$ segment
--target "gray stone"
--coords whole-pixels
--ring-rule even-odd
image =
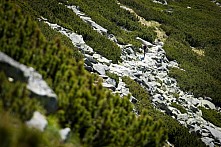
[[[27,83],[27,89],[31,91],[32,92],[32,96],[38,97],[44,104],[46,109],[49,111],[47,112],[54,112],[57,108],[57,97],[55,93],[53,91],[42,78],[42,76],[31,67],[28,67],[14,60],[5,54],[1,52],[0,53],[0,70],[5,72],[7,76],[12,78],[15,80],[19,80],[19,81]]]
[[[202,133],[201,135],[204,137],[209,137],[209,133]]]
[[[84,63],[88,66],[92,67],[93,66],[91,62],[90,62],[88,58],[85,58],[84,61]]]
[[[170,61],[168,66],[171,67],[178,67],[178,63],[175,61]]]
[[[151,46],[153,46],[153,44],[147,41],[146,41],[143,39],[139,37],[137,37],[135,38],[143,43],[141,44],[143,44],[150,47]]]
[[[188,120],[188,116],[185,112],[185,114],[178,114],[177,117],[178,120],[183,120],[184,121]]]
[[[63,128],[65,129],[61,129],[59,132],[60,136],[62,141],[66,141],[68,139],[71,129],[69,128]]]
[[[87,71],[92,72],[94,71],[92,67],[90,66],[86,66],[88,65],[84,64],[84,67]]]
[[[115,84],[117,84],[115,80],[110,78],[107,78],[105,81],[105,82],[114,86],[118,86]]]
[[[110,64],[112,61],[113,60],[109,60],[104,57],[101,56],[101,57],[97,59],[100,63]]]
[[[201,139],[206,145],[210,147],[214,147],[215,146],[214,143],[214,139],[207,137],[202,137]]]
[[[196,119],[194,118],[190,118],[186,121],[188,125],[193,125],[191,126],[195,125],[196,123]],[[194,127],[195,127],[196,126],[194,126]]]
[[[209,130],[211,134],[212,134],[214,138],[220,142],[221,142],[221,132],[218,130],[209,126],[203,126],[208,130]]]
[[[102,64],[98,63],[99,64],[93,64],[93,69],[97,72],[99,73],[97,74],[105,75],[105,71],[108,70],[108,67]]]
[[[199,102],[198,106],[202,106],[210,109],[216,109],[215,105],[211,102],[207,100],[200,100],[200,104]]]
[[[36,111],[35,113],[34,111],[33,117],[28,121],[26,121],[26,124],[28,127],[35,128],[41,131],[45,131],[44,130],[48,124],[47,120],[46,120],[45,116],[43,116],[40,112]]]
[[[135,97],[131,96],[131,102],[134,104],[136,104],[138,101]]]
[[[76,6],[65,6],[70,9],[84,21],[89,24],[93,27],[93,29],[102,34],[107,34],[107,31],[109,31],[96,23],[97,22],[92,21],[90,17],[88,17],[83,13],[78,10]]]
[[[102,83],[103,87],[110,89],[114,91],[116,90],[116,87],[114,85],[106,83]]]
[[[127,54],[131,55],[129,54],[134,54],[134,52],[132,48],[131,47],[129,47],[127,48],[126,49]]]
[[[92,63],[97,64],[99,62],[97,60],[93,58],[94,57],[87,54],[85,54],[85,59],[86,57],[88,61]]]
[[[112,34],[110,34],[108,35],[108,39],[109,39],[114,42],[117,43],[118,42],[116,37]]]

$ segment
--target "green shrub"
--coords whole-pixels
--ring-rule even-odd
[[[128,99],[129,98],[122,98],[113,95],[107,90],[102,87],[100,82],[96,85],[94,85],[93,79],[84,69],[82,63],[81,68],[77,67],[73,68],[68,74],[70,78],[64,85],[70,84],[69,89],[67,92],[68,94],[63,96],[59,95],[59,109],[58,116],[61,124],[70,126],[75,133],[81,138],[83,143],[91,144],[93,146],[104,146],[108,145],[113,146],[131,146],[138,145],[142,146],[151,145],[158,146],[162,145],[164,139],[166,139],[165,134],[163,130],[161,130],[161,123],[157,122],[153,122],[148,116],[143,114],[142,113],[140,117],[136,117],[134,113],[132,112],[133,108]],[[59,93],[63,93],[61,88],[58,87]],[[67,81],[63,77],[62,81]],[[159,135],[159,139],[155,137]],[[65,71],[69,71],[71,70],[66,69]],[[155,129],[154,133],[151,132]]]
[[[171,106],[178,109],[181,113],[187,113],[187,110],[182,107],[184,106],[178,105],[178,104],[174,102],[175,103],[171,103]]]
[[[221,113],[215,110],[210,109],[206,109],[202,107],[198,107],[200,108],[201,111],[202,109],[203,118],[208,121],[219,127],[221,127]]]
[[[125,82],[133,96],[138,99],[138,101],[135,105],[135,109],[140,113],[144,110],[142,109],[153,109],[150,99],[150,96],[148,92],[137,83],[128,77],[123,77],[123,82]]]

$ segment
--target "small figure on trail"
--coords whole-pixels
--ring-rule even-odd
[[[144,55],[144,59],[145,57],[145,55],[148,51],[148,49],[146,45],[143,45]]]

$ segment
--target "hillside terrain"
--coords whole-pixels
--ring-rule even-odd
[[[221,48],[221,1],[217,0],[97,0],[52,0],[48,1],[36,0],[12,0],[8,1],[2,0],[0,4],[0,124],[0,143],[2,147],[27,146],[173,146],[221,146]],[[143,45],[147,46],[147,53],[143,52]]]

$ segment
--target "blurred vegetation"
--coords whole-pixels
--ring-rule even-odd
[[[198,107],[200,108],[201,111],[202,109],[203,118],[208,121],[219,127],[221,127],[221,113],[216,110],[208,109],[202,107]]]
[[[153,3],[152,0],[119,0],[121,3],[133,8],[137,14],[143,17],[147,20],[154,20],[159,22],[162,24],[161,26],[168,36],[168,38],[164,45],[164,49],[166,50],[168,58],[171,60],[177,60],[181,67],[187,71],[185,72],[177,69],[173,69],[171,73],[178,81],[179,86],[186,91],[193,92],[197,96],[207,96],[212,97],[214,104],[221,106],[221,63],[221,48],[221,24],[221,9],[210,1],[204,0],[188,0],[190,1],[184,0],[180,1],[168,0],[168,5],[164,5]],[[205,56],[201,56],[193,52],[191,46],[204,51]]]
[[[163,121],[163,127],[167,130],[168,134],[168,141],[174,145],[177,146],[182,147],[186,147],[188,143],[188,146],[193,147],[198,146],[196,147],[206,146],[195,133],[189,133],[189,130],[183,126],[176,120],[172,118],[170,116],[163,113],[158,110],[151,105],[150,97],[147,91],[143,88],[137,83],[133,80],[128,77],[124,77],[123,80],[126,84],[130,90],[130,91],[134,97],[138,99],[138,101],[135,105],[135,109],[140,113],[142,110],[147,109],[148,111],[147,113],[156,121]],[[183,108],[182,108],[182,109],[186,110]]]
[[[14,83],[9,82],[7,78],[4,73],[0,72],[0,84],[1,82],[0,89],[0,106],[2,109],[7,111],[12,115],[16,117],[19,117],[22,121],[29,120],[32,116],[34,111],[39,110],[43,111],[43,108],[41,108],[40,103],[35,99],[31,99],[28,91],[26,88],[25,84],[23,84],[20,82],[12,82]]]
[[[35,147],[48,146],[50,142],[45,140],[44,141],[44,137],[40,131],[34,129],[30,129],[28,128],[22,123],[17,119],[14,118],[7,113],[3,112],[0,114],[1,121],[0,122],[0,139],[1,147],[14,147],[18,146]]]
[[[73,58],[74,52],[78,49],[71,49],[63,45],[59,39],[47,41],[38,26],[36,22],[27,15],[27,10],[21,11],[20,6],[25,6],[28,4],[20,1],[9,2],[1,1],[0,6],[0,50],[21,63],[25,64],[34,68],[39,72],[58,96],[58,111],[48,116],[50,125],[46,130],[49,134],[54,134],[55,140],[57,135],[56,126],[67,127],[71,128],[73,136],[73,140],[69,140],[70,145],[76,142],[81,145],[90,146],[163,146],[168,136],[164,130],[160,121],[155,121],[147,114],[145,110],[138,116],[132,112],[133,108],[127,97],[121,98],[117,95],[112,95],[110,91],[102,87],[101,80],[95,84],[95,76],[87,72],[84,68],[82,60],[77,61]],[[1,92],[2,94],[1,101],[7,96],[11,96],[9,100],[18,97],[25,97],[14,101],[23,105],[27,103],[28,109],[27,115],[20,109],[27,107],[22,105],[12,113],[18,113],[18,117],[23,114],[28,119],[31,112],[35,109],[34,104],[30,107],[31,99],[26,98],[25,90],[21,83],[15,84],[9,83],[1,74]],[[38,133],[32,132],[21,130],[27,134],[21,134],[22,137],[31,136],[27,141],[31,141],[32,145],[26,146],[39,146],[43,142],[50,143],[42,146],[59,146],[59,143],[51,139],[51,136],[44,138],[39,138]],[[1,104],[1,111],[8,111],[7,108],[13,108],[13,103],[5,103],[4,100]],[[17,134],[10,130],[9,135],[1,134],[6,136],[6,141],[14,138],[12,134]],[[40,7],[33,0],[33,5],[36,4],[37,8],[47,10],[44,6]],[[27,5],[26,9],[30,9],[30,12],[36,12]],[[51,5],[46,7],[53,8],[52,2]],[[14,92],[13,96],[7,92]],[[79,141],[72,141],[79,137]],[[52,30],[45,28],[50,33]],[[32,141],[36,135],[36,140]],[[45,25],[40,27],[44,29]],[[5,104],[10,104],[5,107]],[[12,128],[9,125],[8,129]],[[14,142],[19,142],[19,140]],[[6,130],[7,133],[7,125]]]

